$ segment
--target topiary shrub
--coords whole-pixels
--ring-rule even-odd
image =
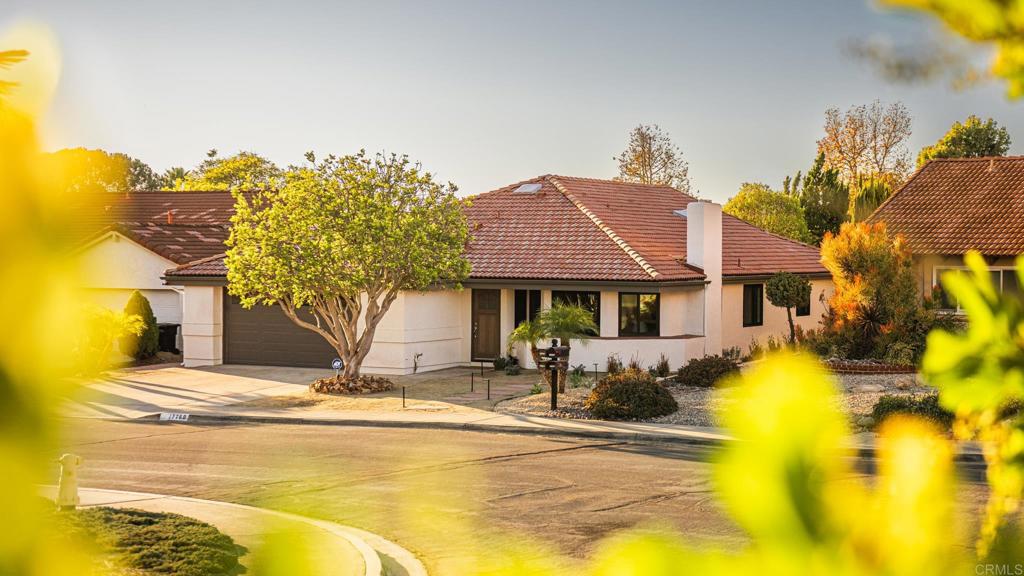
[[[703,387],[711,387],[720,379],[739,370],[738,364],[733,359],[717,355],[713,355],[691,360],[688,364],[680,368],[675,379],[681,385]]]
[[[939,405],[938,395],[932,394],[923,396],[882,395],[879,399],[872,410],[872,417],[876,425],[880,424],[888,417],[894,414],[904,414],[917,416],[932,421],[944,429],[950,429],[955,415]]]
[[[121,338],[119,343],[121,352],[137,360],[143,360],[155,356],[159,350],[159,332],[155,316],[148,300],[140,291],[134,290],[130,296],[123,311],[128,316],[135,315],[143,321],[143,330],[140,335],[129,334]]]
[[[670,414],[678,410],[678,406],[675,400],[665,387],[655,381],[654,377],[643,370],[628,369],[601,379],[584,403],[584,407],[590,411],[596,418],[611,420],[640,420],[653,418]]]

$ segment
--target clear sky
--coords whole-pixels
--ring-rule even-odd
[[[784,176],[811,165],[826,107],[902,99],[914,117],[913,154],[970,113],[994,117],[1016,137],[1012,153],[1024,154],[1024,102],[1006,102],[1001,85],[990,85],[957,94],[942,84],[910,86],[889,84],[843,52],[850,39],[885,36],[905,40],[936,34],[937,26],[917,16],[880,12],[861,0],[632,2],[575,1],[409,2],[286,1],[5,0],[0,27],[25,18],[50,24],[63,45],[64,71],[47,134],[49,148],[81,146],[124,152],[142,159],[159,171],[173,165],[194,166],[210,147],[227,154],[243,149],[260,153],[283,165],[301,162],[304,151],[345,154],[362,148],[406,153],[470,195],[544,173],[610,178],[618,172],[612,157],[623,149],[629,130],[639,123],[657,123],[671,134],[689,161],[693,187],[705,197],[724,202],[745,181],[762,181],[778,187]]]

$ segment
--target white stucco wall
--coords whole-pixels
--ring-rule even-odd
[[[181,330],[183,345],[183,366],[190,367],[217,365],[223,363],[223,289],[219,286],[185,286],[184,290],[183,309],[183,320]]]
[[[167,269],[177,265],[173,262],[116,233],[111,234],[85,248],[80,255],[83,281],[87,294],[94,303],[115,310],[122,310],[133,290],[140,290],[150,302],[158,323],[182,323],[182,297],[180,292],[163,284],[161,277]]]
[[[782,340],[788,339],[789,330],[786,309],[772,306],[768,301],[765,293],[763,297],[763,324],[759,326],[743,327],[743,284],[738,283],[724,284],[721,316],[723,340],[722,348],[739,347],[744,355],[748,350],[752,340],[756,340],[764,347],[769,335]],[[806,329],[814,329],[819,327],[822,315],[826,312],[828,298],[832,292],[832,281],[825,279],[814,279],[812,283],[811,306],[810,315],[798,317],[794,314],[794,323]],[[753,281],[749,284],[761,283]]]

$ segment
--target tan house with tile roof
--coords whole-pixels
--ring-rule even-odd
[[[234,200],[229,192],[134,192],[127,194],[90,194],[80,199],[83,203],[76,229],[66,230],[81,246],[80,251],[88,294],[96,303],[115,310],[122,310],[133,290],[140,290],[150,302],[158,323],[181,325],[183,289],[162,282],[163,273],[169,268],[222,253],[228,233],[228,220],[234,209]]]
[[[814,328],[824,311],[823,299],[832,287],[816,248],[776,236],[721,212],[721,207],[667,187],[547,175],[474,196],[466,210],[472,236],[466,252],[473,268],[463,290],[401,294],[379,326],[373,347],[363,366],[367,372],[406,373],[486,361],[505,353],[507,336],[517,324],[556,302],[577,302],[592,310],[600,331],[585,345],[573,345],[572,363],[603,366],[610,353],[626,361],[636,356],[643,365],[654,364],[663,353],[675,369],[690,359],[736,346],[745,352],[751,341],[788,333],[785,310],[768,305],[762,284],[773,273],[784,269],[812,279],[813,296],[795,319],[804,328]],[[166,282],[184,290],[185,364],[247,363],[327,366],[335,354],[319,336],[295,326],[275,307],[245,310],[224,291],[226,270],[221,256],[212,256],[167,270]],[[529,356],[519,349],[517,356],[529,366]]]
[[[912,253],[920,291],[928,295],[937,284],[943,272],[963,268],[963,255],[970,250],[979,250],[986,258],[998,287],[1003,290],[1019,290],[1013,269],[1015,256],[1024,253],[1024,156],[947,159],[932,160],[921,169],[870,216],[869,222],[885,222],[889,230],[904,237]],[[950,309],[956,309],[956,302],[944,301]]]

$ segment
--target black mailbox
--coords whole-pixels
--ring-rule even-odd
[[[567,346],[559,346],[557,340],[553,339],[550,347],[538,351],[542,363],[544,368],[551,371],[550,377],[551,387],[551,411],[557,410],[558,371],[568,369],[568,361],[570,348]]]
[[[544,361],[545,367],[549,369],[554,368],[563,368],[567,366],[570,348],[567,346],[558,346],[556,340],[552,340],[552,345],[548,348],[539,351],[541,359]]]

